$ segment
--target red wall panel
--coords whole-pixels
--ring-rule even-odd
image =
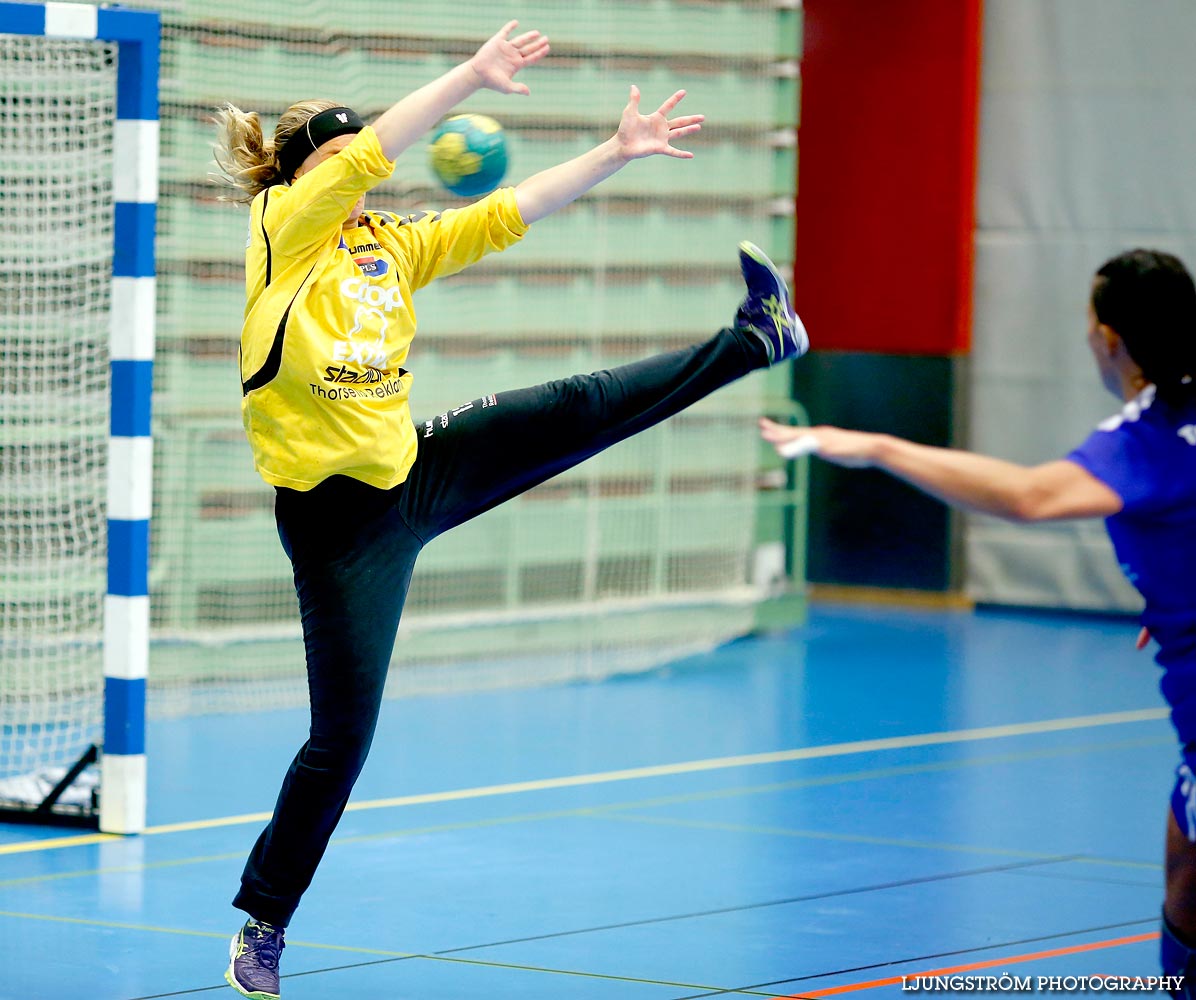
[[[795,267],[795,302],[810,331],[815,349],[941,355],[966,352],[969,347],[981,0],[805,0]]]

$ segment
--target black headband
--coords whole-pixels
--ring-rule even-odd
[[[283,178],[289,183],[293,178],[295,172],[307,157],[330,139],[343,135],[359,133],[364,127],[364,123],[354,111],[347,107],[335,107],[318,113],[307,120],[305,125],[290,136],[276,156]]]

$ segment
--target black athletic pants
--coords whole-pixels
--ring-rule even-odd
[[[399,622],[417,555],[431,538],[539,484],[613,444],[655,424],[767,362],[762,345],[752,334],[726,328],[708,342],[612,369],[482,398],[419,426],[419,454],[405,482],[386,492],[347,477],[332,477],[308,492],[278,489],[276,504],[277,529],[293,566],[305,642],[311,709],[310,736],[289,767],[271,820],[258,839],[247,862],[234,905],[260,921],[286,926],[308,887],[342,813],[371,744]]]

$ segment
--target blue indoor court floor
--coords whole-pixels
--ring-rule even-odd
[[[657,671],[604,682],[388,701],[370,760],[313,885],[290,927],[282,963],[284,1000],[511,998],[526,1000],[679,1000],[703,997],[814,997],[853,993],[865,1000],[902,995],[901,977],[955,970],[971,975],[1052,976],[1155,975],[1164,821],[1177,751],[1149,654],[1134,652],[1136,625],[1128,619],[817,603],[806,626],[778,636],[746,639]],[[150,725],[150,830],[136,839],[0,824],[0,998],[7,1000],[236,996],[223,982],[228,939],[243,919],[230,905],[241,868],[306,726],[304,712],[178,719]]]

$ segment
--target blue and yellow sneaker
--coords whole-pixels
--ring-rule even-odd
[[[776,267],[762,250],[750,242],[744,241],[739,244],[739,256],[742,275],[747,286],[747,294],[736,314],[736,326],[754,334],[765,344],[770,364],[774,365],[790,358],[801,357],[809,348],[809,339],[803,324],[792,308],[786,283]]]
[[[283,929],[255,921],[251,918],[231,940],[230,949],[230,965],[224,976],[228,983],[241,994],[251,1000],[278,1000],[280,993],[280,984],[278,968],[281,952],[285,946]]]

